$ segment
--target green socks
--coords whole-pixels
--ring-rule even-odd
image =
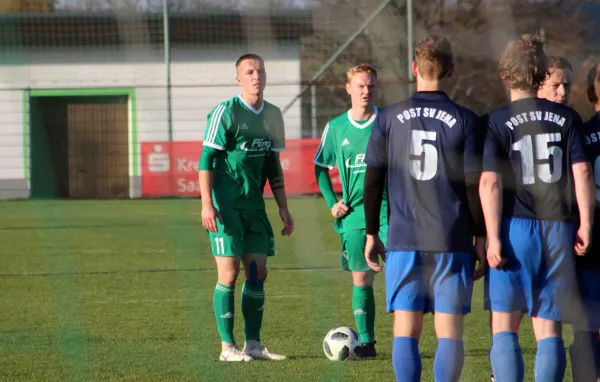
[[[244,321],[244,330],[246,338],[246,341],[256,341],[260,342],[260,331],[262,324],[265,298],[263,282],[259,281],[255,282],[245,281],[242,293],[242,300],[241,304]]]
[[[234,286],[228,286],[218,283],[217,284],[214,291],[213,300],[213,306],[217,324],[218,331],[222,342],[231,343],[235,343],[233,334],[234,322]]]
[[[359,336],[361,343],[374,343],[375,312],[375,303],[373,287],[365,287],[353,286],[352,306]]]

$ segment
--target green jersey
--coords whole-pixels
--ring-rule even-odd
[[[275,151],[282,152],[285,146],[284,124],[282,115],[279,108],[265,101],[258,111],[249,105],[240,96],[236,96],[218,105],[209,113],[204,135],[203,145],[219,150],[213,165],[213,199],[216,206],[241,209],[265,209],[263,193],[266,180],[265,165],[267,156]]]
[[[350,111],[335,118],[328,123],[324,131],[318,148],[314,158],[314,164],[331,169],[337,166],[340,176],[342,187],[344,203],[349,207],[349,213],[344,217],[335,221],[335,230],[339,233],[366,228],[363,201],[363,197],[366,166],[364,159],[372,127],[377,115],[377,107],[369,120],[362,122],[353,120]],[[387,225],[387,189],[384,194],[381,211],[381,225]]]

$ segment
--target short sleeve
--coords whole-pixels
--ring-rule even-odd
[[[487,116],[480,118],[471,118],[467,119],[464,131],[465,136],[464,139],[464,174],[481,172],[483,148],[488,122]]]
[[[331,169],[335,168],[335,153],[334,134],[330,132],[330,126],[331,125],[327,124],[323,132],[319,146],[313,160],[313,163],[319,166]]]
[[[387,132],[385,119],[380,116],[378,116],[375,121],[370,136],[365,157],[365,161],[369,166],[378,168],[387,167]]]
[[[500,135],[495,125],[490,121],[488,117],[484,117],[484,122],[487,128],[485,134],[483,150],[483,166],[482,170],[500,173],[502,167],[502,163],[505,162],[507,154],[506,153],[502,146]]]
[[[575,113],[572,123],[570,127],[570,152],[571,164],[585,162],[589,161],[584,140],[584,135],[583,130],[584,128],[583,123],[579,115]]]
[[[275,126],[272,126],[270,133],[270,138],[272,143],[271,147],[271,151],[280,152],[284,151],[285,147],[285,130],[283,117],[280,111],[278,109]]]
[[[227,145],[227,134],[233,123],[228,109],[226,105],[220,104],[211,111],[208,116],[204,136],[203,145],[222,151],[226,149]]]

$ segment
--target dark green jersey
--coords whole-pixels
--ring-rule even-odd
[[[328,123],[324,131],[314,159],[316,165],[332,169],[337,166],[340,176],[342,187],[344,203],[349,207],[349,212],[343,219],[336,219],[335,226],[336,232],[343,232],[365,228],[365,219],[363,203],[364,184],[366,168],[364,158],[373,124],[377,116],[377,107],[375,112],[369,120],[364,122],[359,122],[352,119],[350,111],[335,118]],[[384,195],[381,211],[381,225],[387,225],[387,190]]]
[[[266,179],[265,166],[265,160],[271,151],[283,151],[285,145],[284,124],[281,112],[279,108],[265,101],[260,109],[256,110],[245,103],[241,96],[236,96],[218,105],[209,113],[204,135],[203,145],[219,150],[213,165],[213,199],[216,206],[221,207],[244,209],[265,209],[263,194]]]

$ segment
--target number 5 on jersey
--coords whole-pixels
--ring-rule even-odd
[[[434,131],[412,130],[411,133],[410,150],[409,171],[412,177],[418,180],[426,181],[434,178],[437,173],[438,161],[438,153],[436,147],[433,142],[435,142],[437,138],[437,133]]]

